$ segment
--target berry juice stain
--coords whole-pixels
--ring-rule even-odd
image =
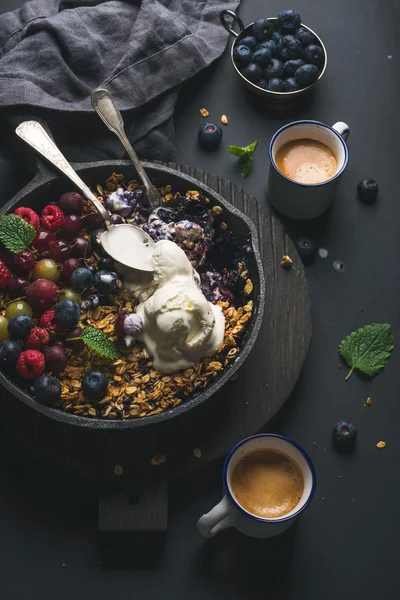
[[[343,262],[339,260],[335,260],[333,263],[333,265],[334,269],[340,272],[344,272],[346,270],[346,266]]]

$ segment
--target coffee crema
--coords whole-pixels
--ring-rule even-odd
[[[291,180],[301,183],[308,184],[318,184],[330,179],[337,173],[337,162],[333,151],[326,145],[316,140],[310,139],[297,139],[285,143],[278,151],[276,155],[275,162],[280,172]]]
[[[231,487],[234,498],[243,509],[256,516],[263,518],[279,518],[291,512],[299,502],[304,490],[304,478],[301,470],[295,461],[283,452],[273,449],[256,449],[241,457],[233,470],[231,481]]]

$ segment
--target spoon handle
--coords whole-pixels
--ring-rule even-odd
[[[92,92],[91,98],[93,107],[98,114],[109,129],[118,137],[135,167],[140,178],[146,190],[149,199],[150,205],[153,210],[161,205],[161,198],[158,192],[151,182],[147,174],[137,156],[125,133],[124,124],[122,116],[111,93],[107,89],[99,88]]]
[[[43,128],[37,121],[23,121],[16,129],[16,134],[43,156],[56,167],[74,183],[94,206],[104,220],[108,229],[112,226],[110,222],[110,216],[108,212],[89,188],[82,180],[65,158],[56,145]]]

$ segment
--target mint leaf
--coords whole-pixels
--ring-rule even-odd
[[[227,150],[234,155],[239,157],[238,166],[239,164],[240,173],[243,178],[246,178],[249,174],[251,170],[253,157],[254,152],[256,148],[258,142],[255,141],[249,145],[244,147],[240,147],[236,145],[230,145]]]
[[[27,249],[33,241],[36,232],[34,228],[20,217],[14,214],[10,214],[4,215],[0,218],[0,239],[6,247],[9,250],[13,253],[17,253]]]
[[[351,368],[346,378],[347,381],[355,369],[358,369],[364,373],[372,377],[384,369],[394,347],[393,344],[394,338],[389,324],[370,324],[353,332],[343,340],[339,346],[339,352]]]
[[[119,352],[114,344],[106,335],[103,331],[90,326],[84,327],[81,337],[82,341],[92,350],[93,350],[102,356],[111,360],[117,360],[120,356]]]

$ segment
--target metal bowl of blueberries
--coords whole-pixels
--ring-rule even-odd
[[[219,14],[222,25],[235,39],[231,49],[231,57],[232,63],[240,79],[249,90],[264,98],[267,102],[280,104],[295,101],[311,91],[324,75],[327,64],[327,53],[322,41],[315,32],[301,22],[301,17],[297,11],[289,9],[281,11],[277,18],[260,18],[246,26],[233,11],[224,10]],[[235,22],[240,27],[240,33],[235,32],[232,27]]]

